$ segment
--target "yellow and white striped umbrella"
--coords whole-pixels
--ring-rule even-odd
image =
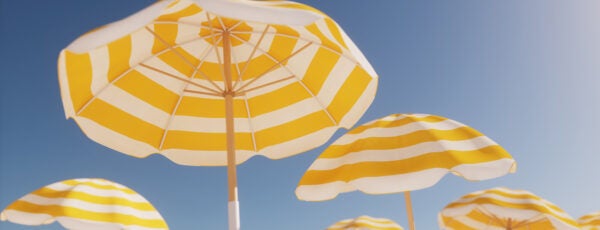
[[[76,40],[61,52],[59,60],[59,77],[64,108],[68,118],[73,118],[89,137],[110,148],[137,157],[145,157],[154,153],[161,153],[178,164],[200,166],[226,165],[226,97],[231,95],[232,113],[234,123],[236,160],[239,165],[255,154],[277,159],[309,150],[324,144],[339,127],[351,128],[367,109],[374,97],[377,83],[376,74],[361,53],[333,20],[308,6],[286,1],[210,0],[181,0],[177,1],[160,1],[130,17],[86,34]]]
[[[355,124],[374,99],[377,85],[377,75],[360,51],[332,19],[312,7],[288,1],[212,0],[169,0],[158,2],[127,18],[92,31],[77,39],[61,52],[58,65],[63,103],[67,118],[73,118],[88,137],[112,149],[137,157],[160,153],[178,164],[198,166],[228,166],[230,208],[237,209],[236,180],[235,166],[258,154],[277,160],[323,145],[339,127],[349,128]]]
[[[578,222],[580,226],[581,230],[600,230],[600,211],[592,213],[583,216],[578,219]]]
[[[383,194],[405,192],[410,228],[413,229],[412,215],[409,191],[431,187],[450,171],[469,180],[485,180],[501,176],[515,170],[515,162],[505,150],[494,141],[475,130],[461,123],[439,116],[424,114],[392,114],[357,127],[338,139],[319,156],[301,179],[296,190],[296,195],[300,200],[313,201],[321,201],[335,198],[340,193],[358,190],[370,194]]]
[[[358,190],[370,194],[384,194],[418,190],[435,185],[448,171],[470,180],[484,180],[502,176],[514,169],[515,163],[511,156],[498,144],[474,129],[456,121],[439,116],[424,114],[393,114],[364,124],[350,131],[332,144],[314,161],[300,181],[295,193],[300,200],[317,201],[333,199],[340,193]]]
[[[325,230],[403,230],[403,228],[399,225],[393,221],[388,219],[382,218],[375,218],[368,216],[361,216],[354,219],[346,219],[338,222],[334,224]]]
[[[513,190],[506,188],[494,188],[468,194],[449,204],[440,212],[438,217],[440,228],[446,230],[478,230],[482,229],[497,230],[551,230],[555,229],[560,230],[574,230],[579,229],[577,222],[556,205],[529,192],[524,190]]]
[[[167,225],[157,210],[143,197],[134,191],[122,185],[103,179],[89,179],[85,178],[67,180],[51,184],[35,191],[17,200],[0,213],[0,218],[3,222],[7,220],[14,223],[32,226],[50,224],[57,220],[65,229],[80,230],[145,230],[168,229]]]

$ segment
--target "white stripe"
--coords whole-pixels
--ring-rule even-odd
[[[336,64],[327,77],[320,90],[317,94],[317,96],[324,106],[328,107],[342,87],[345,82],[356,66],[354,63],[344,58],[340,58]],[[343,89],[346,90],[351,90],[349,89]]]
[[[416,172],[394,175],[374,177],[365,177],[356,179],[349,182],[338,181],[315,185],[299,185],[296,190],[296,194],[300,200],[315,201],[320,201],[332,199],[340,193],[348,192],[358,190],[368,194],[385,194],[409,191],[413,191],[430,187],[435,184],[450,171],[457,171],[460,175],[468,174],[463,171],[472,168],[498,169],[493,172],[487,172],[486,176],[492,177],[483,179],[489,179],[505,175],[508,171],[512,162],[508,159],[501,159],[496,161],[482,163],[478,164],[460,165],[461,169],[452,168],[454,169],[434,168],[428,169]],[[478,174],[474,170],[472,174]]]
[[[44,225],[53,223],[54,221],[53,217],[47,214],[34,213],[24,212],[16,210],[9,209],[5,209],[0,215],[2,216],[2,221],[9,221],[13,223],[24,225]]]
[[[327,142],[329,139],[335,132],[337,129],[337,127],[331,127],[325,128],[315,132],[313,132],[305,136],[299,137],[289,141],[274,145],[263,148],[259,150],[260,154],[271,159],[279,159],[287,157],[308,151],[318,147]],[[257,138],[257,143],[260,142]]]
[[[414,121],[401,126],[391,127],[375,127],[367,129],[360,133],[356,134],[348,134],[341,137],[331,145],[345,145],[350,144],[361,139],[376,137],[384,138],[385,137],[399,137],[403,135],[407,135],[414,132],[418,131],[427,130],[452,130],[463,127],[467,127],[465,125],[449,119],[438,122]],[[495,142],[490,139],[487,139],[488,142],[495,144]]]
[[[161,228],[152,228],[134,225],[124,225],[119,223],[99,222],[100,221],[85,220],[68,217],[56,217],[57,221],[67,229],[75,229],[80,230],[78,229],[93,230],[124,230],[122,229],[131,230],[150,230],[163,229]]]
[[[29,194],[20,199],[20,200],[42,206],[57,205],[63,207],[67,207],[81,209],[86,211],[102,213],[112,213],[126,215],[131,215],[143,219],[151,220],[162,219],[162,217],[155,211],[145,211],[136,209],[131,207],[111,204],[107,205],[99,204],[92,203],[81,200],[65,198],[48,198],[32,194]],[[120,196],[118,196],[112,196],[116,198]]]
[[[146,157],[158,151],[157,149],[148,144],[131,138],[100,125],[94,121],[83,117],[76,117],[75,120],[89,138],[103,145],[116,151],[140,158]]]
[[[108,46],[104,46],[93,50],[89,53],[90,59],[92,66],[92,72],[91,91],[94,96],[104,87],[109,84],[108,81],[109,61],[110,59]]]
[[[348,112],[342,119],[342,120],[338,122],[338,125],[347,129],[349,129],[356,124],[370,106],[375,97],[376,91],[377,91],[378,81],[376,77],[374,77],[369,84],[365,89],[363,93],[360,97],[354,104],[353,106]]]
[[[145,60],[149,57],[153,56],[152,52],[155,36],[147,30],[143,28],[131,34],[131,53],[129,61],[129,66],[136,66],[140,63]]]
[[[189,166],[223,166],[227,165],[227,156],[225,151],[210,151],[194,150],[172,149],[166,149],[161,154],[177,164]],[[252,151],[242,150],[236,150],[236,164],[241,164],[256,154]]]
[[[134,69],[149,79],[153,81],[176,94],[180,95],[179,94],[185,82],[182,81],[155,71],[142,66],[139,66]],[[171,74],[183,79],[188,79],[189,77],[181,73],[169,65],[165,63],[158,57],[154,57],[149,60],[144,63],[144,64],[167,73]]]
[[[479,149],[497,144],[492,141],[488,138],[484,136],[480,136],[472,139],[460,141],[449,141],[443,140],[431,142],[425,142],[403,148],[380,150],[367,150],[350,153],[337,158],[318,158],[311,166],[309,170],[331,170],[346,165],[364,162],[384,162],[404,160],[431,153],[448,151],[452,150],[459,151],[470,151]]]
[[[127,193],[123,191],[117,190],[113,190],[101,189],[84,184],[75,185],[75,186],[59,183],[56,183],[46,186],[46,188],[59,191],[74,191],[86,193],[91,195],[110,198],[113,197],[117,197],[121,198],[126,199],[133,202],[148,203],[148,201],[141,196],[135,193]]]
[[[65,110],[65,115],[67,119],[71,117],[76,115],[74,110],[73,105],[72,99],[70,94],[70,90],[66,66],[66,52],[68,51],[62,50],[59,56],[58,67],[59,84],[60,86],[61,98],[64,110]]]
[[[503,202],[515,204],[523,204],[539,206],[549,208],[550,212],[549,214],[565,218],[572,218],[568,214],[554,209],[547,204],[552,204],[545,200],[538,200],[531,198],[521,199],[502,196],[503,195],[492,193],[486,193],[478,196],[464,198],[454,202],[453,203],[458,205],[463,204],[468,204],[472,202],[477,199],[485,198],[497,200]],[[491,208],[495,209],[494,213],[507,218],[511,216],[511,214],[520,213],[516,216],[526,216],[525,212],[526,213],[530,213],[531,211],[520,209],[507,208],[490,204],[486,204],[486,208]],[[528,218],[523,218],[526,219],[532,218],[539,213],[536,211]],[[533,196],[533,194],[528,194]]]
[[[170,115],[164,111],[153,106],[142,100],[115,86],[110,85],[106,88],[104,92],[98,96],[98,98],[113,106],[122,110],[131,115],[136,117],[157,127],[163,128],[167,125]]]

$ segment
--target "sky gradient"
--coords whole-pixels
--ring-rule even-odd
[[[448,203],[469,192],[499,186],[528,190],[558,205],[575,218],[600,209],[600,163],[600,153],[595,145],[600,139],[600,25],[600,2],[591,0],[571,1],[545,0],[520,1],[516,0],[497,1],[443,0],[409,1],[385,0],[372,1],[346,0],[329,1],[304,0],[300,2],[317,7],[335,19],[362,51],[380,76],[377,95],[372,105],[357,125],[393,113],[426,113],[444,116],[469,125],[501,144],[518,161],[517,173],[489,181],[470,182],[450,174],[433,187],[412,192],[417,230],[437,229],[437,212]],[[35,189],[54,182],[74,178],[104,178],[128,186],[153,203],[172,229],[227,229],[227,212],[226,167],[192,167],[180,166],[159,155],[138,159],[114,151],[89,140],[72,120],[65,120],[58,86],[56,64],[59,51],[80,35],[96,27],[121,19],[154,2],[149,0],[57,1],[17,0],[0,0],[0,209]],[[392,219],[407,228],[402,194],[373,196],[357,192],[343,194],[331,201],[311,203],[297,200],[293,192],[302,174],[325,147],[347,131],[339,130],[325,146],[293,157],[275,161],[257,156],[238,167],[238,175],[242,230],[280,229],[285,230],[324,229],[338,220],[365,215]],[[57,224],[35,228],[0,222],[0,230],[35,229],[62,229]]]

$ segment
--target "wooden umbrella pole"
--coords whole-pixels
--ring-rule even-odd
[[[508,218],[507,223],[506,230],[512,230],[512,219],[510,218]]]
[[[228,181],[228,214],[229,230],[240,230],[239,204],[237,190],[236,154],[235,153],[235,139],[233,103],[234,91],[233,93],[231,70],[231,48],[229,31],[224,31],[222,35],[223,45],[223,70],[225,81],[225,92],[224,92],[226,116],[227,165]]]
[[[404,194],[405,199],[406,207],[410,230],[415,230],[414,218],[412,209],[412,205],[409,191],[405,191]]]

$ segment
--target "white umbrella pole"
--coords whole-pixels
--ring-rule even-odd
[[[223,67],[226,86],[225,93],[226,124],[227,142],[227,162],[228,184],[228,214],[229,230],[240,230],[239,204],[237,190],[237,177],[236,166],[235,143],[234,117],[233,108],[233,98],[234,94],[231,74],[231,48],[229,31],[224,31],[222,35],[223,45]]]
[[[406,207],[410,230],[415,230],[414,218],[413,216],[412,205],[409,191],[405,191],[404,194],[405,199]]]

